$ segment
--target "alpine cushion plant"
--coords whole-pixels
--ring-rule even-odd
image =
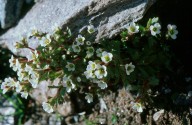
[[[43,81],[53,81],[56,79],[60,79],[60,80],[57,86],[49,84],[49,89],[53,89],[57,88],[54,95],[46,99],[42,104],[44,110],[49,113],[53,112],[56,106],[64,101],[63,96],[72,92],[77,92],[84,91],[84,96],[88,103],[93,102],[96,96],[100,97],[112,89],[117,89],[123,86],[127,87],[131,85],[130,91],[137,91],[138,95],[133,103],[133,110],[142,113],[147,94],[146,95],[147,90],[159,84],[160,79],[159,75],[163,69],[169,69],[170,59],[170,55],[165,42],[159,42],[164,34],[160,34],[161,26],[158,18],[149,19],[146,27],[139,25],[134,22],[130,23],[127,29],[123,30],[120,35],[121,38],[114,38],[114,40],[106,39],[96,43],[94,40],[90,39],[89,35],[93,35],[94,32],[97,32],[93,25],[87,26],[87,34],[85,35],[81,33],[76,37],[72,36],[71,32],[68,28],[64,31],[58,28],[51,34],[40,32],[36,30],[27,38],[23,38],[20,42],[16,42],[15,48],[20,49],[24,48],[29,51],[29,55],[26,57],[18,57],[12,56],[9,62],[14,71],[16,71],[18,76],[18,80],[15,78],[6,78],[2,84],[1,88],[5,94],[8,90],[16,90],[16,92],[21,94],[21,97],[26,98],[33,90],[37,89],[39,84]],[[168,25],[168,31],[166,36],[168,36],[174,39],[178,33],[175,25]],[[39,45],[36,49],[30,47],[28,43],[29,38],[35,41],[38,41]]]

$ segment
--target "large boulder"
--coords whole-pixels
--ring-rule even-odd
[[[34,5],[32,9],[28,12],[24,18],[20,20],[20,21],[16,27],[10,29],[0,37],[0,44],[7,46],[11,50],[13,50],[13,43],[19,40],[20,37],[27,34],[34,27],[41,31],[46,32],[52,32],[53,26],[57,25],[63,28],[69,27],[73,33],[77,34],[81,30],[91,23],[98,29],[96,36],[96,40],[98,40],[105,37],[109,38],[120,32],[122,29],[127,27],[128,23],[134,20],[136,21],[142,18],[148,8],[152,5],[155,0],[79,0],[41,0]]]
[[[0,28],[5,29],[11,26],[16,23],[19,18],[22,7],[24,0],[0,0]]]

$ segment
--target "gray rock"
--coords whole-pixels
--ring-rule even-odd
[[[155,113],[154,112],[153,119],[155,121],[157,121],[164,112],[164,109],[161,109],[161,110]]]
[[[69,27],[74,34],[78,34],[78,32],[83,30],[91,22],[98,30],[96,36],[96,40],[98,40],[105,37],[110,38],[121,31],[123,29],[127,27],[129,22],[134,20],[136,21],[142,18],[148,8],[153,4],[155,0],[79,0],[41,0],[34,5],[32,9],[28,12],[24,18],[20,20],[20,21],[16,27],[12,28],[0,37],[0,43],[6,46],[12,50],[13,48],[13,43],[19,39],[19,36],[27,35],[27,33],[31,31],[29,30],[34,27],[41,31],[46,32],[52,32],[52,27],[56,25],[64,28]]]
[[[0,93],[0,106],[1,104],[0,109],[0,114],[1,118],[0,121],[0,125],[10,125],[14,124],[14,115],[13,115],[16,111],[17,110],[15,106],[6,98],[2,97]],[[16,101],[13,99],[17,99],[13,96],[8,99],[12,99],[12,101]],[[4,102],[1,102],[2,101]]]
[[[11,26],[16,23],[19,18],[19,17],[23,3],[23,0],[0,0],[0,20],[1,28],[4,29],[5,29]]]

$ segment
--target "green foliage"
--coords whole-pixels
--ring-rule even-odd
[[[53,111],[50,107],[49,102],[52,106],[64,102],[64,95],[73,91],[77,91],[82,90],[86,94],[85,98],[90,104],[95,96],[100,96],[109,90],[116,89],[120,86],[132,86],[133,90],[134,90],[141,94],[141,103],[144,96],[142,95],[143,91],[147,91],[146,86],[153,88],[155,86],[161,84],[160,78],[161,72],[167,69],[171,69],[170,64],[171,55],[167,46],[165,37],[175,39],[178,32],[175,25],[170,25],[166,34],[161,34],[161,26],[158,18],[153,18],[148,21],[146,26],[140,26],[132,22],[127,29],[121,32],[119,37],[112,39],[105,39],[99,42],[95,42],[92,38],[93,33],[97,31],[92,25],[88,27],[88,30],[85,37],[80,33],[75,39],[68,27],[65,31],[58,28],[51,34],[43,33],[34,30],[29,38],[24,38],[16,44],[16,48],[27,48],[29,51],[29,56],[18,58],[13,57],[10,60],[13,69],[15,68],[20,79],[18,84],[16,80],[14,79],[16,85],[11,87],[5,82],[3,83],[5,87],[18,89],[18,85],[23,87],[20,91],[28,92],[38,88],[38,84],[42,81],[46,80],[46,81],[50,80],[52,82],[56,79],[60,79],[59,86],[49,85],[49,88],[58,88],[55,96],[48,99],[48,103],[46,103],[46,110]],[[39,45],[36,49],[30,48],[27,39],[31,39],[39,43]],[[141,108],[140,104],[137,102],[137,107]],[[117,121],[114,115],[113,122]]]
[[[25,108],[23,103],[18,95],[15,94],[7,95],[2,94],[2,90],[0,90],[0,94],[1,98],[0,103],[2,107],[1,107],[2,109],[7,107],[8,109],[8,107],[10,108],[14,108],[15,110],[16,111],[12,114],[9,113],[8,115],[0,115],[0,123],[2,122],[4,118],[12,116],[13,117],[17,117],[17,120],[15,122],[16,124],[21,125],[23,116],[24,114],[24,108]],[[10,106],[6,106],[2,104],[3,102],[3,100],[6,100],[9,104],[13,105],[9,107]]]
[[[111,121],[112,119],[112,124],[118,123],[117,122],[118,119],[117,116],[113,114],[112,117]]]

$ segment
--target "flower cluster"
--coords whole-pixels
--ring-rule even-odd
[[[122,37],[121,41],[115,40],[116,41],[106,40],[99,42],[95,42],[92,38],[82,34],[81,31],[75,38],[71,36],[71,31],[67,28],[64,32],[62,29],[58,28],[49,34],[40,32],[36,30],[30,34],[28,38],[24,38],[15,44],[16,49],[21,49],[25,48],[28,52],[27,57],[14,57],[13,55],[9,61],[10,66],[17,74],[18,78],[6,78],[1,85],[1,88],[5,94],[8,90],[16,90],[17,93],[20,93],[22,98],[27,98],[28,94],[35,95],[34,92],[38,93],[37,91],[41,89],[42,85],[46,86],[46,92],[40,95],[50,94],[42,99],[42,105],[44,110],[49,113],[53,112],[54,108],[51,106],[56,106],[62,102],[65,94],[69,94],[72,92],[84,91],[86,101],[89,103],[93,102],[95,96],[102,96],[107,90],[116,89],[120,86],[124,86],[131,85],[133,89],[136,86],[142,87],[142,81],[149,81],[149,85],[156,85],[158,80],[154,74],[158,74],[156,69],[149,73],[146,71],[146,67],[156,65],[161,66],[158,61],[150,59],[151,53],[158,53],[156,51],[161,49],[151,49],[159,46],[151,43],[155,41],[155,38],[161,36],[161,26],[158,18],[149,19],[147,26],[145,27],[140,26],[134,22],[130,23],[125,31],[122,32],[121,37]],[[168,38],[176,39],[178,32],[175,25],[168,25],[167,39]],[[87,35],[92,35],[97,31],[92,24],[87,27]],[[30,38],[40,44],[37,48],[31,48],[29,42]],[[142,112],[142,107],[139,102],[133,105],[133,108],[138,112]],[[151,41],[140,44],[140,37],[145,37],[151,37]],[[59,79],[57,84],[45,84],[44,81],[50,81],[50,83],[57,79]],[[54,90],[53,94],[47,92],[47,91]],[[143,52],[141,54],[137,52]],[[155,76],[151,76],[152,73]],[[138,87],[137,90],[141,90]],[[141,35],[139,38],[138,35]],[[126,41],[130,40],[130,42]]]

